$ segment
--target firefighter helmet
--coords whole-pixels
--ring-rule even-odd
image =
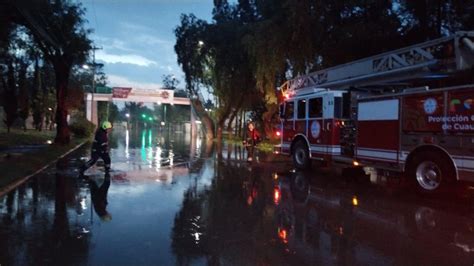
[[[101,124],[102,129],[106,130],[112,128],[112,124],[108,121],[106,121],[102,122],[102,126]]]

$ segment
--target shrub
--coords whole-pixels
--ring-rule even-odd
[[[82,116],[78,116],[73,119],[73,121],[69,126],[70,129],[73,134],[77,137],[90,137],[94,133],[95,125]]]

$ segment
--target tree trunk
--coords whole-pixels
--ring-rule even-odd
[[[270,137],[268,138],[273,139],[277,136],[274,135],[274,131],[273,127],[276,123],[277,122],[276,117],[278,113],[278,105],[274,104],[267,104],[266,106],[267,110],[268,111],[263,114],[262,120],[263,118],[263,127],[265,135],[265,137]]]
[[[220,143],[222,142],[223,130],[225,125],[225,121],[228,117],[231,111],[231,107],[230,105],[226,105],[224,110],[220,113],[220,116],[217,123],[218,130],[217,128],[217,142]]]
[[[4,90],[1,96],[3,97],[3,107],[5,114],[5,118],[3,121],[7,127],[7,132],[9,133],[11,127],[16,119],[18,115],[18,108],[16,90],[15,72],[13,64],[10,60],[8,64],[7,80],[2,78],[2,83]]]
[[[56,64],[54,65],[56,77],[56,101],[57,99],[56,117],[57,131],[55,139],[55,143],[64,145],[70,143],[70,134],[68,125],[67,120],[68,111],[66,102],[68,82],[69,77],[70,69],[66,64]]]
[[[192,103],[197,115],[201,120],[203,124],[205,129],[206,139],[210,141],[214,139],[214,122],[209,116],[205,110],[203,106],[201,101],[198,99],[192,99],[191,102]]]
[[[230,115],[227,127],[227,131],[229,135],[229,138],[232,138],[234,135],[234,131],[232,127],[232,124],[236,116],[236,113],[239,111],[237,110],[236,110]]]
[[[243,138],[242,131],[243,125],[243,121],[245,113],[245,112],[243,109],[240,114],[239,121],[238,134],[240,138]]]
[[[29,115],[29,109],[30,105],[29,100],[29,94],[27,82],[27,70],[28,64],[27,64],[23,62],[21,63],[20,64],[20,68],[18,72],[18,85],[19,89],[18,98],[19,115],[22,120],[23,125],[23,129],[26,133],[27,128],[27,124],[26,122]]]
[[[229,119],[227,130],[229,133],[229,137],[233,137],[234,133],[232,129],[232,124],[235,118],[240,110],[243,103],[243,99],[244,99],[243,95],[241,95],[239,100],[237,104],[237,106],[235,106],[235,110],[233,111],[232,112]]]

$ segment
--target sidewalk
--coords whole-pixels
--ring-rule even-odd
[[[14,131],[9,135],[0,131],[0,197],[4,195],[33,176],[47,168],[61,158],[85,144],[90,139],[71,139],[71,143],[65,146],[61,146],[52,144],[47,144],[50,139],[52,140],[52,134],[37,132],[18,132]]]

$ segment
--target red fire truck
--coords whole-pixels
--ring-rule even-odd
[[[403,173],[417,184],[419,191],[430,193],[437,191],[445,183],[452,180],[474,181],[474,31],[457,33],[453,35],[385,53],[305,75],[288,81],[279,88],[286,99],[280,104],[281,131],[281,143],[275,147],[275,152],[292,156],[296,168],[308,168],[314,159],[332,164],[351,165],[379,171]]]

